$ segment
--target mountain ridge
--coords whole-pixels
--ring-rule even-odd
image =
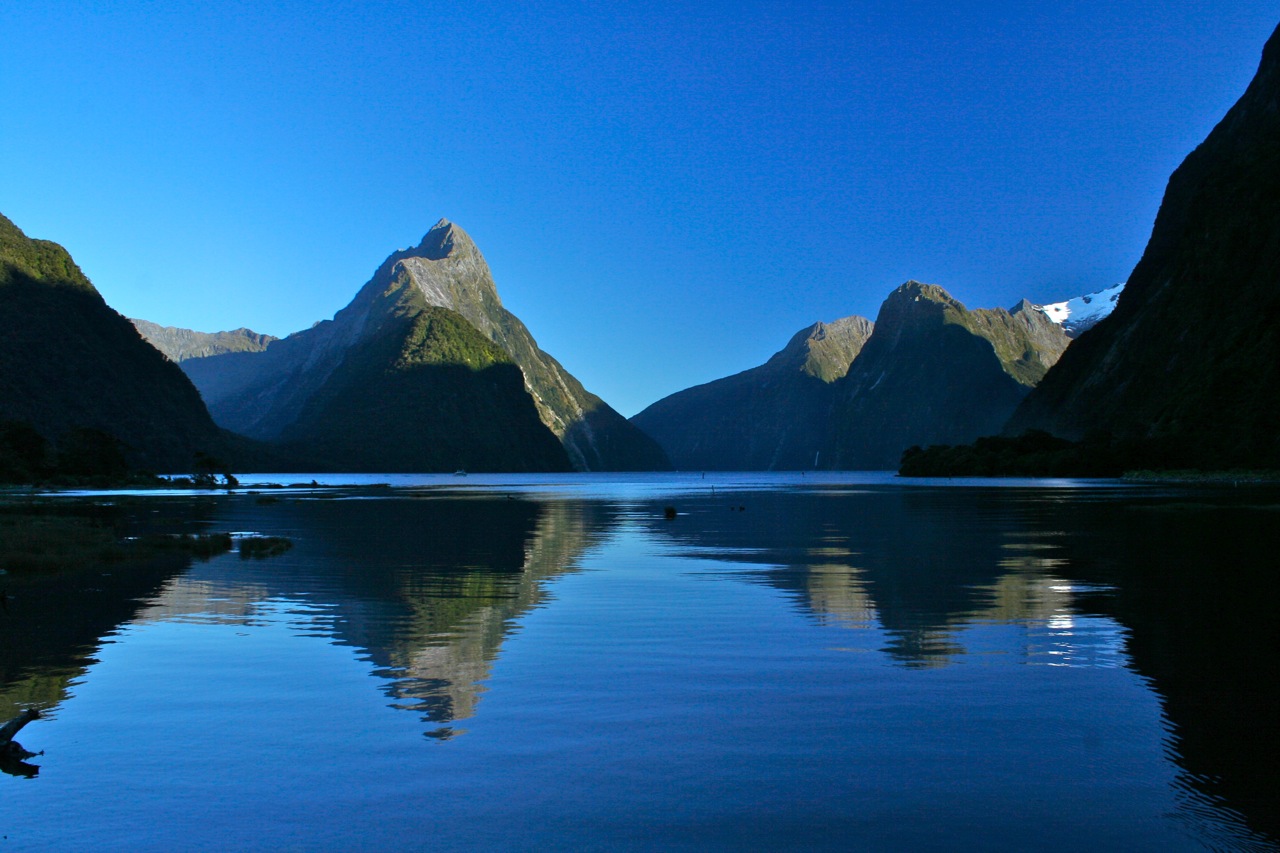
[[[1012,309],[968,309],[940,286],[909,280],[886,296],[874,323],[860,316],[803,328],[763,365],[667,396],[635,415],[631,421],[653,435],[679,468],[723,470],[838,468],[893,468],[909,446],[973,439],[1003,425],[1018,404],[1071,343],[1062,328],[1026,299]]]
[[[189,358],[199,358],[231,352],[256,352],[264,350],[268,344],[277,339],[273,336],[258,333],[243,327],[231,331],[201,332],[178,327],[164,326],[145,320],[131,318],[130,321],[144,339],[174,362],[181,362]]]
[[[685,389],[653,403],[632,418],[632,422],[657,440],[677,468],[719,470],[793,470],[810,468],[823,440],[831,402],[829,384],[844,375],[872,332],[872,323],[864,317],[851,316],[828,323],[818,322],[795,333],[785,346],[762,365],[704,384]]]
[[[895,469],[904,450],[913,445],[962,443],[999,429],[1029,391],[1057,361],[1070,342],[1061,328],[1024,300],[1010,312],[1003,309],[968,309],[938,285],[908,281],[889,294],[877,315],[873,333],[845,376],[833,385],[837,398],[832,411],[832,432],[823,454],[826,468]]]
[[[215,419],[228,428],[266,441],[280,441],[304,413],[307,403],[338,369],[351,349],[374,335],[387,312],[397,310],[404,293],[418,294],[411,310],[438,308],[452,312],[509,355],[522,372],[525,387],[542,421],[562,443],[572,467],[578,470],[650,470],[670,466],[660,447],[582,385],[552,357],[540,349],[522,322],[502,306],[492,275],[478,248],[464,230],[443,218],[432,227],[416,247],[396,251],[383,261],[349,304],[328,320],[269,344],[261,353],[231,353],[183,361],[182,367],[201,390]]]

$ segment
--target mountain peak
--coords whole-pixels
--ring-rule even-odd
[[[892,291],[882,303],[875,322],[876,327],[883,327],[883,333],[908,327],[917,327],[922,323],[944,322],[950,308],[952,313],[965,311],[964,306],[956,300],[941,286],[909,280]]]
[[[1118,301],[1121,292],[1125,286],[1123,282],[1109,288],[1059,302],[1031,306],[1046,315],[1051,320],[1061,326],[1068,335],[1073,338],[1095,325],[1111,313]]]
[[[912,279],[905,282],[892,292],[890,296],[907,297],[922,297],[935,300],[939,299],[948,300],[952,297],[940,285],[928,284]]]
[[[429,260],[441,260],[452,256],[467,248],[474,249],[474,243],[466,232],[446,218],[442,218],[426,233],[414,254]]]
[[[963,308],[962,304],[957,301],[949,292],[939,285],[923,283],[915,280],[908,280],[890,293],[884,302],[903,304],[913,302],[921,302],[934,303],[944,307]]]
[[[870,335],[873,325],[871,321],[863,317],[854,315],[827,323],[818,322],[797,332],[783,349],[773,355],[767,364],[779,369],[797,370],[828,383],[844,375]]]

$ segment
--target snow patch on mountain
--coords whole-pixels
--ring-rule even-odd
[[[1060,302],[1034,306],[1052,321],[1062,326],[1064,330],[1070,337],[1074,337],[1091,327],[1111,313],[1126,283],[1121,283],[1109,288]]]

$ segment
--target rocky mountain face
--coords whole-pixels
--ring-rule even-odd
[[[558,466],[586,470],[643,470],[669,467],[665,455],[656,444],[578,382],[554,358],[541,351],[523,323],[503,307],[487,264],[467,233],[442,219],[416,247],[391,254],[348,306],[330,320],[268,344],[262,352],[224,354],[185,360],[181,365],[201,391],[215,419],[226,428],[269,442],[319,440],[319,423],[357,432],[376,423],[394,434],[412,417],[429,417],[454,404],[429,383],[419,386],[401,377],[400,398],[381,400],[377,418],[362,423],[361,413],[373,414],[367,395],[374,363],[418,364],[417,338],[424,335],[432,339],[423,356],[435,366],[432,377],[451,364],[475,372],[481,363],[486,380],[504,384],[512,365],[523,375],[523,387],[540,422],[561,444],[564,459]],[[455,422],[464,434],[485,423],[494,430],[523,418],[503,410],[460,407]],[[509,470],[548,470],[549,460],[539,452]],[[418,318],[430,309],[431,323]],[[468,397],[478,406],[481,395]],[[479,339],[497,349],[484,349]]]
[[[764,364],[735,375],[684,390],[656,402],[632,418],[632,422],[658,441],[677,468],[689,470],[800,470],[813,468],[815,455],[824,445],[832,401],[831,383],[845,375],[873,330],[871,321],[855,316],[828,323],[817,323],[796,333],[787,345]]]
[[[206,333],[181,328],[164,326],[146,320],[132,319],[130,321],[142,337],[176,363],[191,358],[199,358],[231,352],[259,352],[277,338],[244,328],[224,332]]]
[[[1011,433],[1037,427],[1073,439],[1100,433],[1158,448],[1164,462],[1173,466],[1225,467],[1240,465],[1280,467],[1280,27],[1265,45],[1259,70],[1243,96],[1171,176],[1148,244],[1111,315],[1079,338],[1008,423]]]
[[[65,250],[54,242],[30,239],[6,217],[0,216],[0,418],[28,424],[66,456],[72,443],[83,446],[94,433],[107,434],[122,444],[126,460],[133,466],[162,472],[191,470],[197,451],[219,456],[224,450],[224,437],[210,417],[195,388],[178,367],[146,343],[127,319],[111,309]]]
[[[1070,342],[1063,330],[1025,300],[1012,310],[969,310],[940,287],[911,281],[894,290],[883,303],[872,334],[845,376],[833,384],[832,430],[819,467],[843,469],[896,469],[903,451],[912,445],[957,444],[998,431],[1030,390],[1057,361]]]

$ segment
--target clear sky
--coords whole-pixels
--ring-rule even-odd
[[[437,219],[447,216],[471,234],[492,266],[501,296],[547,351],[626,416],[674,391],[760,364],[803,326],[856,313],[873,318],[886,293],[909,278],[940,284],[972,308],[1062,299],[1122,282],[1141,255],[1168,176],[1244,91],[1280,13],[1274,0],[1176,2],[845,2],[841,3],[501,2],[48,2],[15,0],[0,9],[0,210],[29,234],[65,244],[114,309],[129,316],[207,331],[243,326],[281,336],[342,309],[389,252],[416,243]]]

